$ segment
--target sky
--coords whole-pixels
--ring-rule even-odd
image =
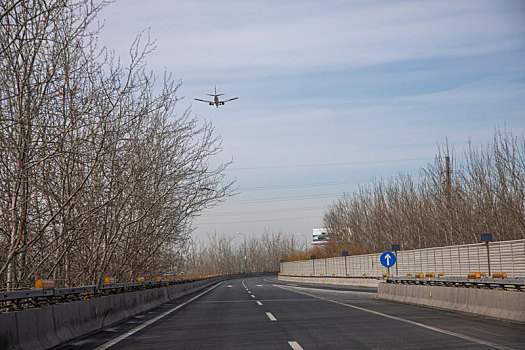
[[[512,0],[366,1],[299,0],[229,1],[117,0],[100,13],[99,20],[105,22],[99,42],[115,50],[125,60],[130,46],[137,34],[145,28],[156,43],[156,49],[147,60],[149,68],[161,75],[165,69],[183,83],[179,91],[181,113],[188,107],[201,120],[211,121],[222,140],[222,152],[209,162],[213,165],[232,161],[226,172],[227,178],[236,182],[237,194],[214,208],[206,211],[196,220],[193,238],[204,241],[209,233],[226,234],[240,241],[245,237],[255,237],[265,232],[282,232],[310,241],[313,228],[323,227],[323,215],[328,207],[345,193],[351,193],[377,179],[408,173],[416,175],[434,159],[438,144],[447,141],[459,155],[470,142],[480,145],[491,141],[496,129],[506,128],[518,136],[525,132],[525,2]],[[193,100],[213,92],[215,85],[224,98],[240,97],[218,108]]]

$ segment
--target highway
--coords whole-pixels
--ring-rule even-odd
[[[525,349],[525,326],[516,324],[455,313],[396,303],[376,300],[374,288],[307,285],[280,282],[274,277],[254,277],[225,281],[187,297],[166,304],[155,310],[134,317],[125,322],[64,346],[65,349],[243,349]]]

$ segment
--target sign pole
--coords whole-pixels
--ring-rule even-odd
[[[397,251],[400,250],[400,245],[398,244],[392,244],[391,247],[394,252],[396,260],[395,258],[396,262],[397,260]],[[396,278],[399,274],[398,273],[398,265],[397,263],[395,264],[396,268]]]
[[[490,278],[491,273],[490,262],[489,243],[489,242],[493,240],[492,233],[483,233],[481,234],[480,235],[480,240],[485,243],[486,247],[487,254],[488,272]]]
[[[489,246],[489,241],[488,241],[486,242],[485,242],[487,254],[488,270],[489,278],[491,275],[490,261]]]
[[[380,257],[380,262],[383,266],[388,268],[388,274],[390,278],[390,267],[392,267],[395,263],[396,265],[396,257],[392,252],[386,251],[388,252],[384,252]]]
[[[349,276],[348,275],[347,265],[347,261],[348,251],[342,251],[342,255],[344,256],[345,272],[345,277]]]

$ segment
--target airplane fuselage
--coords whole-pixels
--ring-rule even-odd
[[[218,98],[224,94],[217,94],[216,87],[215,88],[215,94],[206,94],[213,97],[213,101],[211,101],[199,99],[196,98],[195,100],[208,103],[211,106],[215,105],[217,108],[221,105],[224,105],[226,101],[227,102],[238,99],[238,97],[233,98],[222,101]]]
[[[224,105],[224,102],[221,102],[218,97],[218,95],[214,95],[214,103],[217,108],[218,108],[219,105]],[[211,103],[210,105],[212,105]]]

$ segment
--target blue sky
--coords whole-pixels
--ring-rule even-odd
[[[352,192],[375,178],[394,176],[400,172],[417,174],[436,154],[436,145],[446,139],[460,154],[470,139],[475,145],[490,141],[496,128],[506,127],[521,136],[525,129],[525,2],[519,1],[256,1],[222,1],[118,0],[101,12],[100,19],[106,21],[100,40],[123,57],[138,31],[148,28],[158,47],[148,60],[150,68],[160,73],[165,69],[182,81],[180,111],[189,106],[198,117],[212,122],[223,141],[223,151],[213,162],[233,160],[227,175],[238,182],[239,194],[204,214],[196,222],[195,238],[203,238],[208,233],[244,233],[253,237],[266,230],[311,236],[311,228],[321,227],[324,209],[344,192]],[[219,92],[240,98],[218,109],[193,100],[212,92],[216,83]]]

